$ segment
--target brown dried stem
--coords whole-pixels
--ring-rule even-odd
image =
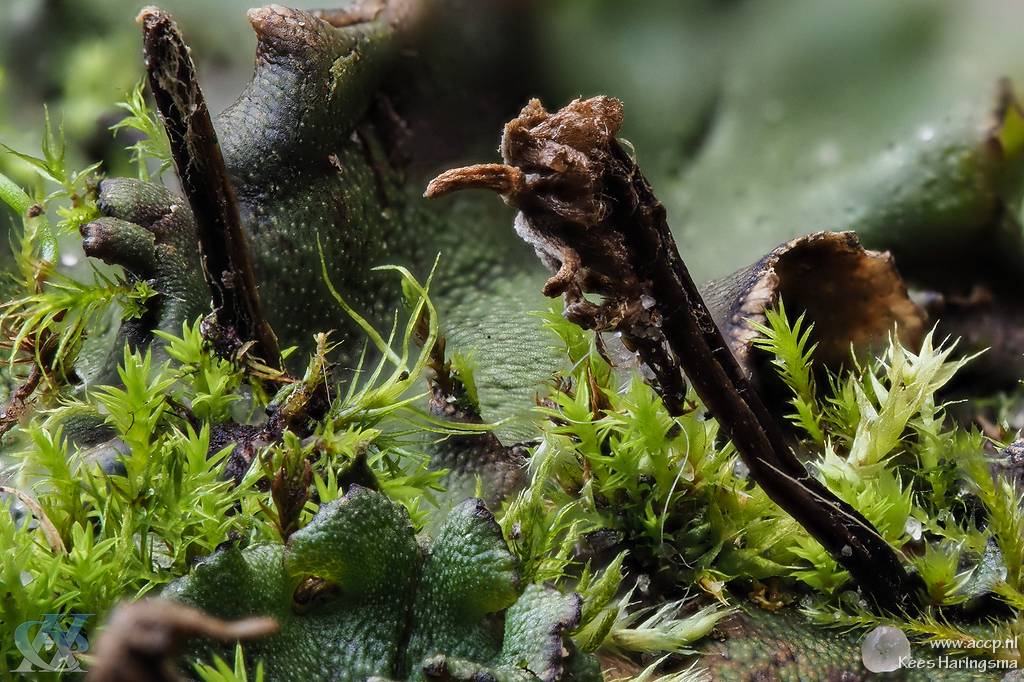
[[[681,368],[749,468],[752,477],[778,505],[788,512],[849,571],[866,594],[881,608],[910,611],[914,606],[916,585],[904,569],[895,552],[864,517],[809,474],[791,450],[782,431],[731,352],[681,258],[668,225],[665,211],[635,162],[614,138],[622,122],[621,102],[604,96],[575,102],[551,115],[534,99],[505,129],[501,147],[506,169],[491,164],[448,171],[427,187],[428,198],[466,187],[497,189],[507,203],[519,209],[514,227],[556,274],[543,286],[546,295],[564,294],[566,317],[594,331],[617,331],[632,342],[642,360],[654,370],[668,409],[679,414],[678,397],[668,392]],[[601,296],[600,304],[587,299],[585,293]]]
[[[181,186],[195,217],[205,277],[211,292],[219,326],[227,336],[237,336],[237,341],[255,340],[259,357],[273,367],[280,367],[281,361],[276,337],[262,311],[251,257],[242,227],[235,193],[228,176],[216,133],[187,46],[170,15],[157,8],[149,7],[141,12],[138,20],[143,25],[145,61],[150,85],[168,138]]]
[[[18,423],[27,411],[32,396],[39,384],[43,375],[38,365],[33,365],[27,378],[11,395],[7,403],[0,412],[0,439]]]
[[[59,532],[51,521],[38,501],[26,492],[14,487],[0,485],[0,493],[14,495],[33,514],[53,552],[61,554],[67,554],[67,550]]]
[[[59,341],[50,329],[43,329],[40,333],[24,340],[18,354],[17,363],[31,363],[31,368],[26,378],[11,394],[7,402],[0,411],[0,440],[24,417],[32,403],[32,398],[45,378],[54,388],[67,382],[64,368],[54,367]],[[10,337],[15,334],[4,329],[3,336]],[[54,319],[59,322],[63,317],[62,311]],[[0,348],[9,344],[0,341]]]
[[[232,621],[221,620],[196,609],[171,601],[152,598],[119,606],[112,614],[96,645],[97,655],[86,678],[88,682],[172,682],[186,679],[178,669],[174,661],[186,647],[189,640],[204,639],[225,642],[266,637],[279,631],[275,619],[267,617],[255,617]]]

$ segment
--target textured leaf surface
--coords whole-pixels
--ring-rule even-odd
[[[360,680],[368,677],[421,679],[442,676],[465,680],[486,672],[500,680],[594,679],[594,668],[572,651],[566,633],[579,622],[580,598],[535,585],[520,593],[517,566],[492,515],[479,500],[469,500],[454,508],[429,549],[421,551],[404,508],[374,492],[354,485],[345,497],[323,507],[309,524],[292,535],[287,546],[267,545],[222,550],[168,588],[165,595],[222,617],[238,618],[250,615],[271,615],[279,621],[280,634],[245,645],[247,662],[263,661],[270,679],[293,680],[327,679]],[[567,669],[587,671],[585,675],[568,677],[562,673]]]
[[[372,491],[355,487],[347,496],[326,507],[308,526],[294,534],[288,547],[269,545],[221,551],[199,566],[187,577],[171,585],[166,595],[215,614],[236,617],[245,614],[271,615],[280,621],[280,635],[247,646],[248,661],[264,660],[270,679],[360,679],[373,675],[388,675],[395,666],[408,608],[408,597],[415,581],[419,551],[405,510]],[[312,574],[330,582],[330,587],[312,598],[295,597],[301,581]]]

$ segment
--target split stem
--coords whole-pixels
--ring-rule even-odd
[[[255,340],[257,355],[271,367],[281,367],[281,360],[277,339],[262,310],[252,260],[241,222],[236,196],[228,175],[212,120],[199,84],[189,50],[171,16],[162,10],[149,7],[138,16],[144,32],[144,53],[150,87],[167,134],[181,187],[195,216],[206,281],[210,289],[219,325],[233,329],[241,340]]]

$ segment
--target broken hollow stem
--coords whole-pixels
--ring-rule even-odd
[[[256,353],[269,367],[281,367],[280,353],[275,334],[263,314],[250,253],[242,227],[236,197],[226,169],[215,130],[187,47],[170,15],[158,8],[148,7],[140,13],[138,20],[143,26],[145,60],[149,83],[167,135],[180,184],[195,217],[205,277],[211,293],[221,335],[237,339],[237,345],[254,340]]]
[[[430,197],[465,188],[483,188],[498,192],[507,203],[519,209],[515,229],[556,273],[543,287],[548,296],[564,294],[566,317],[594,331],[617,331],[632,340],[645,364],[656,358],[660,365],[652,368],[669,411],[679,413],[674,396],[665,392],[681,369],[750,469],[751,476],[778,505],[791,515],[847,569],[867,596],[883,609],[908,612],[915,608],[916,582],[906,573],[895,552],[864,517],[809,474],[790,449],[781,428],[768,411],[715,324],[676,247],[663,209],[636,163],[614,138],[623,120],[620,101],[606,97],[575,101],[555,114],[548,114],[535,99],[505,127],[501,148],[505,163],[449,170],[430,183],[425,194]],[[601,296],[601,304],[588,300],[585,294]],[[679,362],[666,368],[665,357]]]

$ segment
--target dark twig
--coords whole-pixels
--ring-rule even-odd
[[[651,366],[668,408],[678,414],[677,396],[666,392],[679,389],[673,374],[682,370],[769,497],[787,511],[847,569],[869,597],[881,608],[906,612],[914,609],[916,586],[889,545],[861,514],[810,476],[788,446],[784,435],[736,360],[706,306],[679,253],[667,223],[665,212],[637,165],[614,138],[623,120],[620,101],[600,97],[573,103],[555,114],[548,114],[535,99],[505,128],[502,144],[503,163],[449,170],[427,187],[427,197],[469,187],[492,189],[518,210],[516,232],[533,245],[541,258],[555,273],[543,287],[548,296],[564,294],[566,317],[595,331],[618,331],[631,341],[642,361]],[[586,299],[585,293],[602,297],[599,303]]]
[[[29,406],[31,397],[41,381],[43,375],[38,365],[33,365],[27,378],[11,395],[7,403],[0,412],[0,438],[19,422]]]
[[[218,326],[222,328],[221,337],[237,337],[239,342],[255,340],[258,354],[271,367],[280,367],[280,354],[276,338],[262,311],[251,257],[241,223],[236,197],[227,173],[215,130],[186,45],[170,15],[158,8],[143,9],[138,18],[143,27],[145,60],[151,89],[168,137],[180,183],[195,217],[206,279],[212,295]]]
[[[31,368],[27,377],[11,394],[7,402],[0,411],[0,439],[23,418],[30,407],[33,395],[45,378],[54,388],[66,382],[64,368],[53,367],[59,342],[50,329],[43,329],[37,337],[31,340],[26,339],[19,353],[22,358],[18,361],[31,363]],[[64,315],[60,312],[55,318],[58,322]],[[0,342],[0,346],[6,345]]]

